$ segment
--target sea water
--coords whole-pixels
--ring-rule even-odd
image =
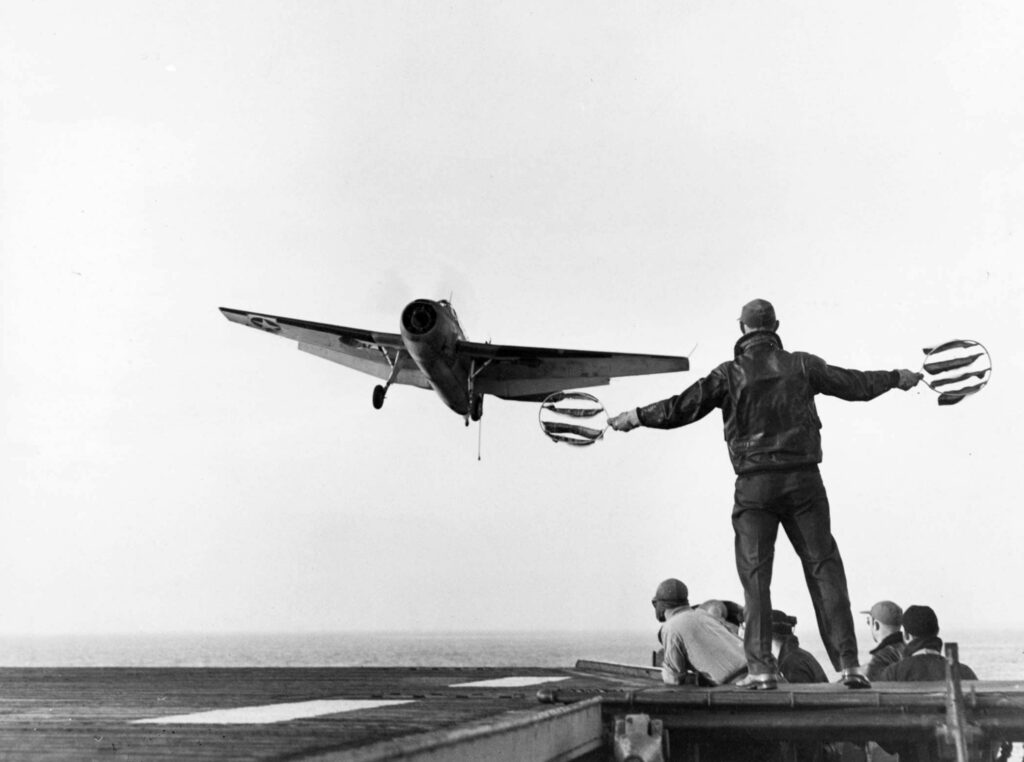
[[[570,632],[565,631],[495,632],[356,632],[281,634],[263,633],[199,634],[194,633],[148,634],[0,636],[0,667],[365,667],[462,667],[509,666],[568,667],[583,659],[649,666],[652,652],[658,646],[654,626],[648,631]],[[1024,630],[988,631],[948,633],[949,640],[958,643],[960,660],[972,668],[983,680],[1024,680]],[[833,674],[817,637],[805,638],[801,644],[819,659],[827,674]],[[860,643],[862,662],[873,644],[868,640]]]

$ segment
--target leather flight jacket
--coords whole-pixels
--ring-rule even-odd
[[[859,371],[832,366],[813,354],[785,351],[778,335],[770,331],[756,331],[744,335],[736,343],[734,360],[722,364],[679,395],[636,409],[641,425],[656,428],[675,428],[697,421],[716,408],[722,409],[725,438],[734,470],[738,475],[763,471],[790,470],[815,466],[822,461],[820,422],[813,397],[820,393],[850,401],[868,401],[895,387],[899,379],[898,371]]]

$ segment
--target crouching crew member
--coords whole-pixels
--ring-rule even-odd
[[[669,578],[659,584],[652,601],[656,617],[663,625],[659,634],[664,651],[662,675],[664,683],[677,685],[689,682],[701,685],[723,685],[742,678],[746,673],[746,660],[741,639],[726,627],[722,620],[703,609],[690,607],[687,586],[678,579]]]

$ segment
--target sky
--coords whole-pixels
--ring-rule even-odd
[[[890,392],[867,404],[820,397],[826,487],[855,612],[880,599],[934,606],[947,635],[979,626],[1024,627],[1024,614],[1011,591],[1024,576],[1019,460],[1024,209],[1024,7],[1014,2],[805,3],[691,2],[51,2],[0,7],[0,303],[3,311],[0,398],[0,634],[383,630],[641,630],[655,626],[648,600],[661,578],[685,579],[694,599],[743,599],[734,564],[730,515],[734,482],[717,413],[685,429],[612,433],[590,449],[552,444],[539,431],[536,405],[487,398],[482,428],[467,427],[431,391],[393,386],[381,411],[370,406],[376,379],[296,351],[294,344],[225,321],[220,306],[395,333],[402,307],[414,298],[451,298],[470,339],[509,344],[690,355],[691,372],[613,381],[596,392],[611,413],[672,396],[732,356],[740,305],[757,296],[776,304],[783,343],[847,368],[919,368],[922,347],[955,337],[982,340],[994,359],[990,386],[956,407],[940,408],[929,388]],[[797,633],[814,638],[810,601],[794,551],[780,535],[772,601],[807,623]]]

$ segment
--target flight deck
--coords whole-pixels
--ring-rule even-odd
[[[180,759],[235,760],[332,760],[336,762],[373,762],[377,760],[607,760],[621,758],[627,734],[651,735],[660,750],[640,759],[702,759],[700,747],[727,737],[737,750],[744,742],[782,744],[827,738],[856,742],[887,739],[934,739],[945,733],[954,749],[957,735],[965,736],[964,747],[978,748],[978,741],[1024,741],[1024,682],[965,682],[957,704],[943,683],[883,683],[868,690],[850,691],[837,684],[781,685],[777,692],[749,692],[729,686],[709,688],[663,686],[654,669],[582,661],[568,668],[0,668],[0,758],[5,760]]]

